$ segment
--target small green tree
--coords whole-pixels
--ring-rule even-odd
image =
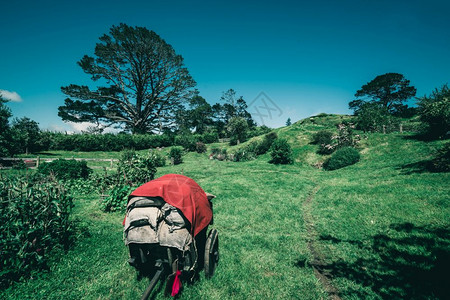
[[[271,159],[270,163],[277,164],[292,164],[293,162],[292,151],[291,147],[287,141],[288,140],[281,138],[277,138],[273,143],[271,147],[271,155],[272,159]]]
[[[418,111],[421,121],[427,125],[427,133],[431,136],[437,138],[443,138],[447,133],[450,129],[450,90],[447,84],[446,84],[439,89],[435,89],[430,96],[424,96],[418,99]]]
[[[249,127],[247,122],[244,118],[240,117],[233,117],[229,122],[227,125],[227,131],[229,132],[230,136],[230,143],[231,145],[240,144],[240,143],[245,141],[247,136],[247,132]]]
[[[11,155],[9,150],[10,146],[10,130],[9,119],[12,115],[11,110],[6,106],[7,100],[3,99],[1,95],[0,93],[0,156],[2,157]]]
[[[14,154],[19,153],[25,153],[34,152],[39,150],[40,131],[38,123],[26,117],[19,119],[15,119],[12,124],[12,136],[13,140],[14,148],[13,150]]]
[[[291,122],[291,118],[289,117],[286,122],[286,126],[290,126],[292,123]]]

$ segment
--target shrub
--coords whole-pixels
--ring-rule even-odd
[[[438,150],[435,156],[436,157],[431,160],[431,167],[432,171],[439,172],[449,172],[450,170],[450,142],[447,142],[442,148]]]
[[[330,144],[332,140],[333,133],[329,131],[325,130],[320,130],[313,135],[312,139],[312,143],[315,144],[321,145],[322,144]]]
[[[227,149],[225,148],[212,147],[211,149],[211,153],[210,158],[215,159],[222,161],[227,159],[228,157],[227,153]]]
[[[154,161],[155,167],[162,167],[166,165],[166,157],[159,151],[158,151],[151,149],[149,152],[149,157]]]
[[[270,150],[272,159],[271,158],[270,163],[277,164],[292,164],[293,162],[292,151],[291,147],[285,139],[277,138],[273,143]]]
[[[276,132],[271,132],[265,135],[263,140],[258,146],[256,150],[256,154],[259,155],[265,154],[269,150],[273,143],[278,137]]]
[[[190,133],[183,133],[185,134],[181,134],[175,137],[175,145],[180,146],[181,146],[185,149],[184,150],[191,152],[196,151],[196,141],[197,143],[195,136]]]
[[[202,142],[197,142],[196,145],[196,152],[199,153],[204,153],[208,150],[207,149],[206,145]]]
[[[346,147],[339,149],[327,160],[325,162],[323,166],[325,170],[334,170],[347,166],[354,164],[360,160],[360,156],[359,152],[355,149],[350,147]]]
[[[232,160],[235,162],[247,161],[252,160],[256,158],[256,153],[250,150],[253,150],[247,146],[236,150],[232,155]]]
[[[183,149],[180,147],[174,146],[176,147],[172,147],[169,153],[169,156],[171,160],[174,165],[180,164],[184,161],[182,159]]]
[[[140,183],[144,183],[153,179],[156,172],[156,165],[155,156],[151,155],[143,156],[137,155],[135,151],[131,150],[128,150],[123,152],[118,165],[118,173],[120,177],[124,178],[125,182],[129,185]]]
[[[126,206],[129,193],[130,193],[131,187],[127,185],[116,185],[113,189],[109,191],[109,195],[101,200],[100,205],[101,208],[104,212],[125,211]]]
[[[198,140],[206,144],[213,143],[217,142],[219,138],[218,133],[216,132],[207,132],[199,136]]]
[[[450,129],[450,89],[447,84],[438,89],[435,89],[430,96],[425,96],[418,99],[418,111],[420,119],[423,123],[427,125],[427,134],[434,138],[444,138]]]
[[[69,218],[73,206],[72,199],[66,192],[63,186],[54,181],[42,177],[37,181],[33,181],[29,178],[15,176],[7,177],[0,175],[0,248],[1,252],[0,267],[0,288],[7,287],[13,282],[30,276],[35,271],[47,268],[47,263],[53,249],[61,247],[67,249],[73,236],[73,226]]]
[[[63,159],[59,159],[48,163],[43,163],[39,166],[38,171],[40,173],[46,175],[54,174],[58,179],[64,179],[62,180],[82,178],[86,179],[92,171],[87,165],[86,161],[77,161],[73,159],[69,160]]]

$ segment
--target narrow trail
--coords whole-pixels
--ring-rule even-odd
[[[315,228],[314,220],[312,214],[312,204],[314,197],[320,188],[318,184],[308,197],[303,203],[303,217],[305,222],[308,235],[308,240],[307,245],[310,252],[313,258],[310,264],[314,271],[315,276],[321,283],[323,287],[328,294],[330,299],[335,300],[339,300],[341,299],[338,294],[338,290],[332,285],[330,275],[324,268],[326,264],[324,255],[319,251],[317,244],[317,232]]]

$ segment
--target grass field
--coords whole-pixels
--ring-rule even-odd
[[[294,148],[295,165],[278,166],[267,163],[270,157],[266,154],[253,161],[237,163],[209,160],[207,154],[188,153],[181,165],[159,168],[157,176],[172,173],[184,174],[194,179],[207,191],[218,196],[214,201],[214,227],[219,230],[221,259],[214,278],[208,280],[203,277],[191,286],[186,285],[180,299],[327,299],[331,297],[346,299],[442,299],[449,295],[449,282],[450,226],[450,175],[446,173],[431,173],[420,167],[443,142],[421,142],[406,134],[371,134],[364,137],[360,146],[362,160],[355,165],[328,172],[311,167],[315,163],[325,158],[315,153],[316,146],[309,144],[311,134],[320,129],[329,128],[345,116],[332,116],[313,121],[307,120],[277,130],[280,137],[286,137]],[[15,284],[7,290],[0,292],[0,299],[138,299],[146,287],[148,280],[137,281],[135,270],[127,265],[127,250],[122,241],[122,214],[100,212],[98,195],[91,194],[87,196],[76,195],[74,216],[82,230],[71,250],[58,256],[48,272],[41,273],[28,281]],[[117,153],[101,153],[102,158],[117,158]],[[157,291],[152,295],[154,299],[163,299],[163,292]],[[92,154],[59,153],[62,157]]]

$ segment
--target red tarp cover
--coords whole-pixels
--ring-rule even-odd
[[[160,197],[164,199],[164,201],[179,209],[191,224],[194,236],[198,234],[203,229],[208,226],[212,218],[212,211],[205,192],[195,181],[188,177],[176,174],[169,174],[143,184],[130,194],[129,198],[134,196],[155,197]]]

